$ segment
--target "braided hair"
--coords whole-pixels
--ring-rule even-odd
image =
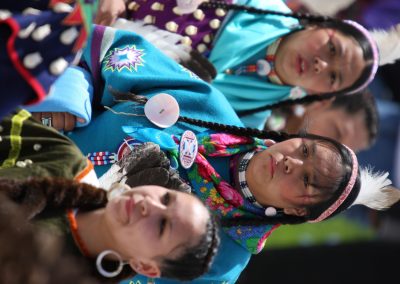
[[[6,179],[0,179],[0,191],[4,193],[13,201],[21,205],[23,214],[27,219],[31,219],[38,215],[46,209],[55,209],[62,210],[74,208],[85,211],[95,210],[106,206],[108,200],[106,191],[84,183],[62,178],[39,178],[35,177],[24,180]],[[206,232],[200,237],[200,241],[197,244],[190,246],[183,250],[178,257],[170,258],[167,256],[160,259],[160,264],[162,276],[183,280],[191,280],[199,276],[208,271],[215,256],[220,242],[219,238],[218,227],[215,220],[211,216],[206,225]],[[122,280],[133,277],[137,274],[131,269],[129,265],[124,265],[122,272],[111,280],[111,283],[117,283]],[[103,260],[102,264],[106,270],[112,270],[119,265],[115,261],[107,260]],[[98,273],[92,260],[92,273],[104,283],[108,280],[103,277]]]
[[[201,4],[201,7],[208,8],[218,8],[235,11],[242,11],[255,14],[264,14],[275,15],[294,18],[300,20],[303,26],[312,25],[317,25],[324,28],[330,28],[335,29],[355,39],[361,47],[366,65],[359,78],[349,87],[339,91],[329,93],[319,94],[316,96],[305,96],[305,97],[292,100],[286,100],[273,104],[249,110],[237,111],[238,115],[241,117],[263,111],[291,105],[307,103],[329,99],[336,96],[347,94],[352,94],[365,88],[367,83],[371,80],[371,76],[374,72],[373,59],[374,61],[373,49],[370,42],[360,30],[347,22],[335,18],[319,15],[314,15],[307,13],[303,14],[299,13],[286,13],[277,11],[260,9],[250,6],[235,4],[230,4],[220,1],[209,1]]]

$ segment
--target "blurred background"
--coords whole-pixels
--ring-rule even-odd
[[[281,283],[289,283],[293,281],[297,283],[373,283],[385,283],[392,279],[398,278],[398,259],[400,255],[400,203],[385,212],[379,212],[360,206],[354,206],[345,213],[321,224],[286,226],[277,229],[268,239],[264,252],[252,258],[247,268],[242,274],[238,283],[270,283],[275,280]],[[377,141],[371,148],[357,154],[361,165],[372,165],[375,170],[388,171],[394,185],[400,188],[400,62],[380,67],[377,75],[369,88],[377,101],[380,125]],[[369,29],[386,29],[400,23],[400,0],[286,0],[287,5],[294,11],[315,13],[355,20]]]

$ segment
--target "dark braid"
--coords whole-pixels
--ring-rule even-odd
[[[292,138],[299,137],[296,135],[292,135],[284,132],[270,131],[261,130],[253,128],[246,127],[242,127],[231,125],[227,125],[219,123],[200,120],[182,116],[180,116],[178,120],[187,123],[191,124],[210,129],[210,130],[224,132],[240,136],[255,137],[262,139],[272,139],[276,141],[283,141]]]
[[[253,109],[241,111],[236,111],[236,112],[240,118],[241,117],[255,113],[271,109],[276,109],[278,108],[290,106],[298,104],[308,104],[314,102],[322,101],[330,99],[330,98],[339,96],[345,94],[339,93],[330,93],[326,94],[308,96],[305,96],[305,97],[292,100],[287,100],[281,101],[277,103],[269,105],[267,105]]]
[[[104,207],[107,201],[106,191],[94,187],[88,184],[83,183],[79,183],[75,181],[62,178],[29,178],[25,180],[5,179],[0,179],[0,190],[6,193],[14,201],[21,204],[29,218],[32,218],[47,208],[55,208],[59,209],[78,208],[84,210],[90,210]]]
[[[323,22],[332,21],[330,22],[340,21],[340,20],[333,18],[325,16],[319,15],[312,15],[308,13],[303,14],[299,13],[287,13],[270,10],[261,9],[250,6],[245,5],[233,4],[229,4],[222,1],[211,1],[209,2],[205,2],[200,5],[201,8],[211,8],[213,9],[220,8],[225,10],[242,11],[249,13],[258,14],[264,14],[275,15],[294,18],[301,20],[304,20],[308,22]]]
[[[304,223],[308,220],[306,217],[282,214],[277,216],[264,218],[258,217],[248,218],[244,217],[227,219],[221,219],[221,225],[224,227],[231,227],[240,225],[241,226],[248,226],[255,227],[263,225],[268,225],[283,224],[281,225],[290,224],[299,224]]]

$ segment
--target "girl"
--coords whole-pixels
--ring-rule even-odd
[[[162,155],[152,160],[152,168],[143,173],[141,165],[146,164],[145,158],[137,159],[137,167],[131,165],[130,172],[140,176],[144,174],[151,176],[146,179],[129,180],[137,186],[145,184],[154,184],[154,186],[129,188],[121,197],[111,192],[109,203],[105,192],[87,183],[99,184],[92,165],[71,140],[51,128],[44,126],[32,119],[27,111],[22,110],[13,115],[7,116],[0,125],[2,152],[0,174],[0,190],[4,191],[19,204],[27,218],[42,222],[62,235],[66,235],[73,252],[91,261],[97,256],[96,268],[103,281],[119,275],[113,282],[133,274],[132,270],[151,277],[163,277],[187,280],[198,277],[209,269],[219,243],[216,227],[205,206],[193,196],[179,191],[188,191],[188,186],[180,180],[176,173],[170,169],[169,163]],[[116,266],[103,268],[102,259],[120,260]],[[39,177],[50,177],[53,179],[39,179]],[[72,182],[73,178],[83,183]],[[178,191],[169,190],[165,187],[173,188]],[[66,217],[64,212],[69,209]],[[192,266],[186,267],[189,262]]]
[[[271,108],[289,104],[307,102],[346,93],[354,93],[366,87],[374,77],[378,66],[394,61],[392,57],[389,61],[381,45],[380,59],[378,59],[378,46],[371,33],[360,25],[352,21],[342,21],[319,16],[292,14],[282,1],[263,1],[259,0],[239,1],[236,6],[229,1],[208,2],[203,4],[191,14],[182,15],[179,11],[179,6],[173,1],[133,1],[128,4],[128,18],[141,21],[181,35],[180,43],[175,36],[171,38],[178,44],[187,43],[193,48],[205,54],[217,70],[217,75],[212,84],[225,95],[246,126],[262,128]],[[163,40],[153,40],[157,33],[146,33],[147,25],[135,24],[131,25],[127,24],[126,28],[130,28],[146,37],[156,45]],[[317,99],[305,95],[326,95]],[[117,24],[116,27],[123,28],[125,24]],[[161,48],[164,52],[167,48],[164,44]],[[398,40],[398,33],[392,40]]]
[[[22,180],[0,179],[0,189],[8,194],[12,200],[19,204],[21,211],[33,222],[49,229],[61,236],[65,236],[70,252],[85,259],[94,268],[93,273],[104,283],[116,283],[120,280],[135,275],[135,271],[153,278],[162,276],[182,280],[190,280],[199,276],[208,270],[219,243],[216,227],[204,205],[190,194],[172,190],[157,186],[144,186],[132,188],[126,187],[124,193],[108,200],[106,191],[86,184],[60,178],[34,178]]]

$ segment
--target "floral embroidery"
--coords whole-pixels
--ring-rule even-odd
[[[124,68],[131,72],[133,71],[137,71],[138,66],[144,66],[144,62],[143,58],[142,58],[145,54],[143,49],[136,49],[136,45],[129,45],[131,46],[126,46],[122,48],[115,48],[108,53],[104,60],[104,71],[111,70],[112,72],[116,71],[121,72]]]

